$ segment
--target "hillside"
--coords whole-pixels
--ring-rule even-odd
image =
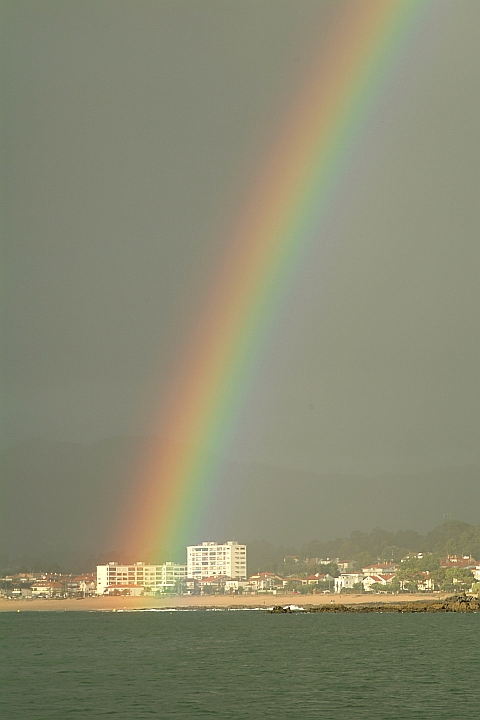
[[[365,533],[376,527],[388,528],[393,532],[401,528],[424,535],[442,522],[445,514],[472,524],[479,523],[480,491],[480,474],[477,468],[440,469],[419,475],[374,477],[338,476],[319,476],[292,469],[232,462],[224,464],[221,484],[209,494],[212,500],[201,538],[193,537],[189,541],[233,538],[250,543],[257,541],[300,548],[314,538],[323,543],[323,549],[308,554],[343,554],[338,547],[325,544],[328,538],[348,537],[353,528]],[[119,547],[119,525],[125,512],[127,494],[133,489],[144,442],[139,438],[117,437],[86,446],[38,440],[24,443],[7,449],[0,454],[1,492],[0,554],[8,558],[34,558],[62,563],[85,563],[88,557],[129,550]]]

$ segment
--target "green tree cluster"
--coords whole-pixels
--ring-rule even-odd
[[[264,541],[249,543],[248,552],[249,574],[262,571],[271,571],[283,576],[312,574],[316,572],[327,572],[334,576],[339,575],[336,566],[313,565],[304,563],[305,558],[335,558],[354,561],[354,569],[359,569],[371,563],[381,561],[398,563],[409,553],[430,553],[436,561],[449,554],[468,555],[480,560],[480,525],[475,526],[455,520],[450,520],[439,525],[424,535],[414,531],[404,531],[391,532],[376,528],[368,533],[354,531],[347,537],[325,542],[314,540],[300,548],[295,548],[282,546],[276,547]],[[431,557],[418,566],[417,570],[433,572],[438,568],[428,566],[433,561]],[[298,557],[299,561],[285,560],[288,556]],[[414,578],[407,582],[416,582]]]
[[[395,578],[401,585],[404,589],[416,591],[420,582],[423,581],[425,576],[421,573],[428,571],[435,585],[435,589],[449,591],[468,590],[472,585],[474,578],[473,574],[470,570],[463,568],[446,568],[440,567],[440,560],[442,553],[429,553],[420,558],[412,556],[407,558],[402,561],[398,570]]]

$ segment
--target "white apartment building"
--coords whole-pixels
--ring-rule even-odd
[[[247,576],[246,545],[241,545],[234,541],[229,541],[223,544],[218,544],[215,542],[202,542],[201,544],[187,547],[187,573],[189,578],[201,579],[213,576],[225,575],[230,578],[240,580],[245,580]]]
[[[155,592],[164,592],[175,588],[178,582],[186,577],[187,566],[168,562],[161,565],[150,565],[140,562],[130,565],[120,565],[114,562],[97,566],[97,594],[102,595],[108,587],[119,585],[137,585]]]

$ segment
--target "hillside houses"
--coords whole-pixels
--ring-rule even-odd
[[[31,599],[50,599],[74,597],[80,598],[96,594],[96,578],[94,574],[74,575],[70,574],[26,573],[20,573],[15,575],[4,576],[0,582],[0,594],[5,597]]]
[[[188,595],[260,595],[340,593],[385,593],[446,591],[450,592],[467,591],[478,592],[480,588],[480,562],[470,554],[449,555],[443,556],[429,552],[408,553],[398,562],[388,561],[382,558],[361,566],[358,561],[348,558],[282,556],[283,560],[261,569],[261,561],[256,560],[257,573],[247,574],[247,547],[232,540],[226,543],[206,542],[187,548],[189,552],[187,565],[166,562],[161,565],[152,565],[142,562],[125,565],[115,562],[99,565],[95,574],[72,575],[59,573],[25,572],[0,577],[0,595],[12,599],[40,599],[82,598],[91,595],[154,596],[163,594]]]
[[[456,555],[448,555],[447,557],[440,560],[440,567],[445,569],[454,568],[461,568],[469,570],[474,570],[478,565],[478,561],[474,559],[471,555],[467,556],[466,555],[459,557]]]

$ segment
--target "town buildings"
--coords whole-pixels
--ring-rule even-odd
[[[246,556],[246,546],[233,541],[229,541],[223,544],[212,542],[204,542],[200,545],[187,547],[187,565],[166,562],[161,565],[153,565],[140,562],[127,565],[114,562],[97,566],[97,594],[126,594],[135,595],[147,593],[194,591],[204,586],[198,583],[209,578],[226,578],[239,581],[245,580],[247,576]],[[218,583],[210,583],[216,587]]]
[[[450,555],[440,559],[431,553],[408,553],[399,564],[378,561],[360,568],[351,560],[346,559],[327,566],[323,558],[314,558],[317,562],[312,565],[312,559],[287,558],[294,565],[286,568],[286,574],[260,570],[255,574],[247,576],[247,547],[235,541],[223,543],[205,542],[187,547],[187,564],[178,564],[171,562],[155,565],[139,562],[127,565],[113,562],[97,566],[96,574],[66,575],[61,573],[21,572],[15,575],[4,574],[0,578],[0,596],[12,599],[38,599],[82,598],[91,595],[152,595],[168,592],[191,595],[232,594],[272,594],[293,593],[300,594],[382,592],[430,592],[439,590],[479,592],[480,562],[470,555]]]
[[[226,576],[232,579],[245,580],[247,576],[247,558],[246,545],[239,544],[235,541],[229,541],[223,544],[218,544],[214,542],[204,542],[200,544],[187,547],[187,577],[201,580],[213,576]]]
[[[460,557],[456,555],[448,555],[447,557],[440,560],[440,568],[451,569],[451,568],[460,569],[475,570],[477,565],[478,561],[474,559],[471,555],[464,555]]]
[[[168,562],[161,565],[151,565],[140,562],[129,565],[121,565],[115,562],[111,562],[105,565],[97,565],[97,594],[111,593],[117,590],[130,590],[129,594],[136,594],[135,588],[140,587],[142,591],[161,592],[178,589],[179,583],[185,579],[187,574],[187,566]]]
[[[253,592],[266,591],[272,591],[278,588],[283,588],[285,580],[282,577],[272,572],[262,572],[250,576],[248,580],[248,585]]]
[[[32,599],[73,597],[80,598],[96,594],[96,575],[89,573],[81,575],[37,572],[35,573],[20,573],[13,575],[5,575],[0,578],[0,596],[12,598]]]

